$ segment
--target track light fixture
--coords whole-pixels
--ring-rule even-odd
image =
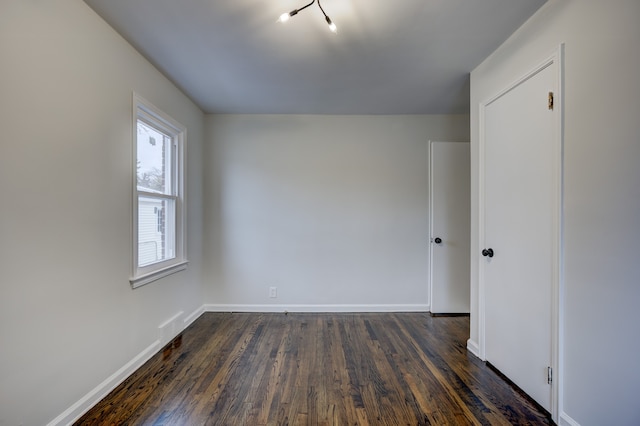
[[[316,0],[312,0],[310,3],[304,6],[299,9],[295,9],[290,12],[282,14],[279,18],[279,22],[284,23],[288,21],[290,17],[295,16],[299,12],[307,8],[316,2]],[[336,26],[325,12],[321,5],[320,0],[317,0],[318,5],[323,14],[328,25],[330,30],[335,33],[338,31]]]

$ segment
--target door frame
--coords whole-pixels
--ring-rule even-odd
[[[432,313],[433,309],[433,267],[434,263],[433,261],[434,245],[433,241],[434,235],[434,202],[433,198],[434,194],[433,158],[433,143],[465,143],[470,146],[469,142],[456,141],[428,140],[428,156],[429,178],[429,205],[428,209],[429,219],[429,223],[428,227],[429,231],[429,259],[428,264],[429,268],[428,279],[429,309]],[[469,287],[469,293],[471,290]],[[464,313],[465,316],[468,313]]]
[[[559,112],[555,114],[554,127],[554,150],[553,167],[554,197],[552,263],[551,304],[551,366],[553,373],[551,388],[551,414],[554,421],[558,422],[559,414],[563,408],[563,337],[564,295],[563,256],[563,192],[564,98],[564,44],[560,44],[550,56],[502,90],[479,105],[479,158],[478,167],[479,187],[478,210],[478,241],[479,247],[472,248],[479,257],[486,239],[485,218],[486,201],[485,184],[486,108],[491,104],[551,65],[556,65],[556,86],[554,90],[554,108]],[[478,356],[486,362],[485,329],[485,273],[486,263],[480,260],[478,270],[478,313],[479,329]]]

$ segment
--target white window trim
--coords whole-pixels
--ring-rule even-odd
[[[186,151],[187,129],[182,125],[170,117],[134,91],[133,96],[132,147],[132,176],[132,274],[129,281],[133,289],[152,282],[167,276],[186,269],[188,264],[186,246],[186,195],[185,191],[186,161]],[[140,117],[152,124],[156,125],[161,128],[169,130],[175,141],[176,145],[175,153],[177,168],[175,172],[175,182],[176,222],[175,227],[176,239],[175,258],[140,267],[138,265],[138,197],[146,193],[137,189],[137,122]]]

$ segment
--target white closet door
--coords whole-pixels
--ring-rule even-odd
[[[484,111],[484,154],[484,199],[485,237],[483,255],[480,266],[484,274],[485,358],[546,409],[551,411],[551,387],[547,379],[548,367],[552,366],[552,288],[556,251],[554,247],[554,227],[556,223],[556,147],[555,122],[558,111],[549,109],[548,94],[555,91],[557,76],[557,64],[553,62],[487,105]]]
[[[430,142],[430,171],[431,239],[431,312],[439,314],[458,313],[469,313],[470,305],[470,270],[469,266],[470,240],[470,152],[468,143],[456,142]]]

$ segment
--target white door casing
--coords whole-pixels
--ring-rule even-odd
[[[442,142],[430,141],[430,239],[431,243],[430,256],[430,290],[431,312],[440,314],[459,313],[470,313],[470,277],[469,273],[470,227],[470,156],[469,143],[461,142]]]
[[[557,52],[497,95],[480,105],[479,177],[480,181],[479,210],[480,214],[479,241],[482,246],[475,249],[480,257],[483,249],[493,249],[494,257],[481,257],[479,264],[479,288],[480,356],[491,363],[551,413],[557,422],[560,402],[559,386],[562,373],[560,361],[561,341],[560,324],[561,306],[560,302],[561,284],[562,114],[561,92],[563,45]],[[552,369],[554,379],[551,384],[547,383],[548,366]],[[548,105],[551,92],[553,105]]]

